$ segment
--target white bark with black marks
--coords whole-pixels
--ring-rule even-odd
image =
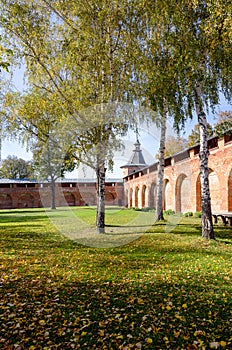
[[[97,176],[97,205],[96,224],[96,232],[100,234],[105,233],[105,172],[106,174],[105,164],[103,163],[98,167],[96,172]]]
[[[161,129],[160,143],[159,152],[159,162],[158,166],[157,183],[156,205],[156,214],[155,221],[159,221],[164,220],[163,213],[163,188],[164,168],[164,163],[165,165],[164,158],[165,151],[166,131],[166,130],[167,109],[165,109],[161,117],[161,121],[160,125]]]
[[[201,88],[199,83],[196,90],[197,94],[197,99],[196,108],[198,119],[200,135],[200,149],[199,153],[200,163],[200,172],[201,194],[202,221],[202,237],[208,239],[215,239],[214,233],[211,206],[210,190],[209,183],[209,173],[208,160],[209,154],[208,147],[207,124],[207,120],[206,115],[203,109],[201,101],[202,101],[201,96]]]

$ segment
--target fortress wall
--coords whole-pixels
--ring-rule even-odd
[[[177,212],[195,212],[201,210],[200,177],[199,145],[167,159],[164,174],[164,186],[163,191],[164,195],[163,206],[164,210],[171,209]],[[232,137],[224,136],[222,139],[214,138],[209,142],[209,172],[210,170],[209,179],[211,197],[212,211],[216,212],[225,211],[232,211]],[[157,180],[157,170],[153,165],[131,174],[124,178],[124,184],[126,199],[128,207],[155,207],[155,191]]]
[[[51,207],[51,188],[49,183],[39,183],[27,181],[20,181],[15,180],[10,183],[10,179],[7,183],[0,183],[0,209],[36,208],[45,207]],[[95,182],[79,182],[81,183],[73,182],[72,183],[68,182],[56,183],[55,187],[56,203],[56,207],[67,206],[96,205],[96,186]],[[106,184],[105,190],[106,196],[106,205],[123,205],[124,194],[123,183],[121,182],[111,182]]]

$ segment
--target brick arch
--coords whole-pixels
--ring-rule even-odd
[[[34,204],[35,200],[33,195],[29,193],[23,193],[25,194],[21,194],[18,199],[18,203],[17,207],[20,208],[33,208],[34,206]]]
[[[13,203],[11,195],[3,193],[1,193],[0,196],[0,209],[8,209],[12,208],[12,205]]]
[[[212,211],[217,212],[221,211],[220,210],[221,205],[220,201],[221,201],[220,189],[220,185],[217,173],[215,170],[211,169],[209,169],[209,185],[210,189],[211,203]]]
[[[129,193],[129,199],[128,204],[129,208],[132,208],[133,206],[133,196],[134,192],[133,194],[133,188],[130,188]]]
[[[196,211],[201,211],[201,188],[200,179],[200,175],[199,173],[197,178],[196,185]]]
[[[190,197],[190,193],[191,185],[189,177],[185,174],[183,173],[179,175],[176,182],[175,191],[175,208],[176,212],[186,212],[188,209],[189,201]]]
[[[217,174],[213,169],[209,168],[209,184],[211,201],[211,205],[212,211],[216,211],[214,212],[220,211],[220,185],[219,180]],[[201,211],[201,192],[200,173],[197,178],[196,187],[196,211]]]
[[[171,202],[173,195],[171,191],[171,185],[169,179],[165,178],[163,184],[163,208],[164,210],[171,209],[173,207]]]
[[[74,194],[73,194],[70,192],[64,192],[64,197],[66,202],[68,206],[75,206],[76,204],[76,200]]]
[[[152,183],[150,188],[149,199],[149,207],[154,208],[156,207],[156,183]]]
[[[145,200],[146,190],[146,186],[144,185],[143,184],[141,192],[141,196],[140,201],[142,209],[144,206],[145,208]]]
[[[139,195],[140,191],[138,185],[135,189],[134,194],[134,206],[136,209],[139,205]]]
[[[114,202],[117,197],[117,196],[115,192],[113,193],[112,191],[106,190],[105,196],[105,200],[111,204],[114,204]]]
[[[125,207],[129,207],[129,192],[127,188],[124,193],[124,201],[125,205],[124,203]]]
[[[229,174],[228,181],[228,211],[232,212],[232,168]]]
[[[148,193],[147,186],[145,185],[142,186],[141,197],[141,206],[142,208],[147,207],[148,207]]]

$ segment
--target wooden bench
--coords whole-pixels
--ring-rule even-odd
[[[218,222],[218,218],[222,218],[221,219],[224,225],[229,224],[229,226],[232,226],[232,213],[213,213],[212,215],[214,219],[214,223],[217,223]]]

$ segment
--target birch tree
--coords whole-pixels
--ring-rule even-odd
[[[144,45],[141,49],[144,62],[143,66],[144,70],[145,80],[143,84],[144,88],[144,98],[152,110],[160,116],[156,122],[160,128],[159,158],[157,179],[156,214],[155,220],[159,221],[164,219],[163,214],[163,187],[164,165],[164,161],[166,137],[166,123],[168,116],[173,116],[177,129],[183,124],[186,117],[184,110],[184,104],[180,104],[181,98],[181,92],[177,75],[177,60],[174,54],[174,45],[167,35],[171,30],[171,26],[170,19],[168,15],[168,9],[166,4],[157,8],[158,2],[149,2],[145,12],[145,21],[146,25],[143,36]],[[160,9],[163,14],[159,13]]]
[[[200,150],[199,154],[200,160],[201,195],[202,199],[202,237],[207,238],[214,239],[214,233],[212,219],[209,180],[208,158],[209,154],[207,143],[208,139],[207,134],[207,118],[206,114],[210,107],[212,109],[218,104],[220,90],[224,91],[228,98],[230,91],[229,81],[225,74],[229,69],[225,67],[228,63],[228,45],[231,40],[227,29],[224,32],[223,25],[228,18],[228,13],[222,13],[218,6],[222,5],[222,9],[228,8],[228,2],[225,7],[221,1],[206,2],[201,0],[192,2],[184,2],[178,6],[171,12],[174,8],[174,3],[170,9],[170,15],[173,25],[173,31],[178,41],[175,46],[176,53],[180,55],[180,66],[182,70],[179,75],[182,82],[182,88],[186,97],[189,108],[196,111],[200,132]],[[215,17],[218,11],[222,21],[221,23],[217,25],[217,29],[210,30],[209,26],[211,21],[215,21]]]
[[[207,136],[207,121],[206,114],[209,108],[213,108],[219,103],[219,92],[222,91],[228,99],[231,95],[231,62],[228,61],[231,54],[231,34],[230,7],[228,2],[213,0],[209,2],[201,1],[182,1],[181,4],[171,0],[164,3],[158,1],[154,3],[155,21],[157,27],[162,29],[162,36],[159,41],[164,48],[168,47],[169,56],[175,64],[170,68],[174,75],[168,75],[169,69],[167,69],[167,80],[170,85],[173,77],[178,88],[175,95],[178,100],[177,108],[185,107],[185,117],[192,117],[194,112],[196,112],[200,129],[200,169],[202,204],[202,237],[214,239],[214,234],[212,222],[208,175],[208,159]],[[179,117],[179,113],[173,109],[175,120],[178,125],[183,119]],[[158,95],[163,97],[163,94],[158,93]],[[169,60],[166,67],[170,64]]]
[[[72,2],[68,1],[32,0],[16,2],[18,1],[1,0],[4,10],[2,23],[8,36],[8,41],[13,44],[18,56],[23,59],[26,66],[26,73],[28,85],[37,87],[51,94],[55,93],[59,95],[59,104],[65,112],[64,117],[59,113],[59,119],[65,118],[69,115],[75,118],[80,132],[82,123],[80,111],[91,106],[125,100],[134,93],[135,83],[133,78],[134,32],[138,12],[130,1],[115,1],[111,3],[102,0],[97,3],[93,0]],[[101,153],[101,159],[96,174],[98,178],[98,183],[103,187],[106,164],[105,160],[107,156],[105,148]],[[97,215],[104,215],[104,206],[100,203],[105,199],[103,195],[98,202]],[[97,219],[97,223],[101,222],[101,232],[104,232],[104,220]]]

